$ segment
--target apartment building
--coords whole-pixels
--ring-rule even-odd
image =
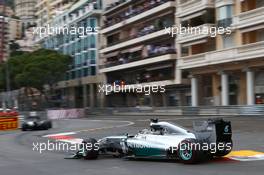
[[[73,107],[97,107],[106,105],[113,107],[126,106],[130,107],[139,106],[188,106],[251,105],[264,103],[264,64],[263,60],[264,36],[263,32],[264,20],[263,15],[264,5],[262,0],[132,0],[92,1],[82,0],[75,4],[71,8],[59,15],[48,24],[56,25],[81,26],[101,26],[100,35],[91,35],[84,37],[69,35],[50,36],[41,42],[44,47],[57,50],[62,53],[71,55],[74,61],[67,75],[66,80],[57,84],[57,89],[69,103]],[[112,85],[149,86],[154,85],[165,86],[166,91],[161,93],[154,93],[147,95],[143,93],[127,92],[112,92],[105,94],[99,92],[98,85]],[[209,33],[168,35],[166,28],[173,27],[194,27],[202,30],[212,28],[229,28],[231,32],[213,35]]]
[[[22,26],[23,24],[24,28],[29,28],[27,27],[34,26],[36,23],[36,19],[35,15],[36,11],[36,8],[35,8],[37,0],[16,0],[14,1],[15,7],[15,15],[19,17],[22,22]]]
[[[4,0],[1,0],[0,3],[0,14],[3,15],[4,14],[6,16],[10,16],[14,15],[14,12],[11,7],[10,7],[6,5]]]
[[[57,84],[56,88],[59,94],[61,94],[61,102],[64,99],[69,107],[99,107],[104,106],[104,94],[98,92],[98,88],[99,84],[103,84],[104,80],[104,76],[99,73],[97,63],[99,56],[98,50],[100,37],[98,32],[94,30],[101,25],[101,18],[104,5],[101,0],[81,0],[75,4],[65,12],[56,17],[49,23],[50,27],[61,27],[66,26],[70,29],[72,27],[77,28],[93,28],[92,32],[84,36],[80,33],[76,34],[68,33],[70,34],[60,34],[49,36],[39,41],[44,48],[56,50],[64,54],[71,55],[73,59],[70,69],[67,73],[65,81],[62,81]]]
[[[35,13],[37,20],[36,19],[37,26],[43,26],[48,23],[56,16],[66,11],[75,3],[79,1],[80,0],[37,0],[36,7],[35,5],[36,11],[36,13]]]
[[[4,61],[6,61],[8,56],[8,30],[9,28],[8,23],[7,19],[8,20],[6,16],[4,16],[0,15],[0,64]]]
[[[22,25],[23,25],[21,20],[19,19],[14,18],[10,18],[8,19],[9,29],[9,40],[13,41],[16,40],[21,39],[22,35]]]
[[[8,6],[7,7],[5,1],[1,0],[0,3],[0,63],[6,61],[9,55],[9,46],[10,34],[9,29],[10,31],[10,26],[9,24],[10,18],[14,13],[12,9]]]
[[[144,93],[138,93],[134,91],[124,92],[117,93],[113,92],[106,95],[107,105],[115,107],[122,106],[134,107],[135,106],[155,106],[159,107],[163,106],[188,105],[191,95],[187,84],[185,84],[180,71],[176,71],[176,60],[178,52],[176,48],[175,38],[167,34],[165,28],[172,27],[175,23],[176,1],[172,0],[124,0],[114,3],[104,11],[104,24],[101,31],[103,36],[100,61],[100,72],[105,74],[107,79],[106,83],[109,85],[121,85],[126,88],[136,86],[164,86],[167,92],[154,93],[147,95]]]
[[[7,60],[9,56],[10,51],[9,46],[10,42],[12,42],[18,39],[21,39],[22,35],[22,25],[21,20],[15,18],[9,17],[5,15],[5,16],[0,15],[0,63]]]
[[[183,74],[187,74],[191,82],[192,106],[205,105],[251,105],[264,103],[264,12],[264,0],[177,0],[176,24],[184,26],[189,25],[197,27],[211,26],[222,27],[231,27],[232,34],[223,34],[212,37],[208,35],[200,35],[178,36],[176,41],[178,50],[178,60],[177,69],[181,70]]]

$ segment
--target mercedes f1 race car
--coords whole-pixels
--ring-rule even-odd
[[[195,163],[209,159],[209,158],[225,156],[231,152],[233,146],[232,141],[232,135],[231,122],[221,119],[213,120],[209,120],[201,122],[194,122],[194,126],[192,131],[180,126],[168,122],[158,121],[158,119],[151,119],[150,128],[142,130],[135,135],[113,136],[103,138],[97,141],[95,138],[84,139],[79,151],[71,158],[95,159],[100,155],[111,155],[115,157],[154,159],[171,159],[180,161],[187,164]]]
[[[31,130],[47,130],[51,128],[52,128],[52,122],[50,120],[44,119],[40,119],[42,118],[35,113],[36,112],[31,112],[29,116],[25,120],[22,124],[21,129],[22,131]]]

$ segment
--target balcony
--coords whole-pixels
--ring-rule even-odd
[[[86,6],[82,9],[77,10],[71,14],[71,17],[68,17],[68,18],[66,22],[69,24],[69,23],[73,23],[81,20],[86,18],[88,16],[94,15],[98,15],[102,13],[102,10],[96,5],[98,4],[93,4],[95,5],[88,5]]]
[[[137,87],[138,85],[149,84],[147,85],[155,84],[159,84],[159,82],[163,82],[165,84],[161,84],[159,85],[164,85],[175,84],[175,79],[174,68],[173,63],[169,63],[164,64],[160,64],[155,66],[151,66],[145,67],[142,70],[141,68],[136,70],[134,68],[133,72],[129,71],[122,71],[121,75],[120,72],[112,73],[109,75],[108,82],[106,83],[113,85],[127,86],[131,85],[135,85]]]
[[[154,21],[149,22],[145,22],[144,25],[144,26],[137,27],[139,26],[135,26],[132,28],[128,28],[130,29],[125,31],[129,33],[124,35],[123,36],[122,38],[119,36],[112,41],[110,43],[108,39],[107,40],[107,47],[109,47],[120,43],[125,42],[129,40],[137,38],[153,33],[164,29],[167,27],[171,27],[171,26],[174,22],[172,19],[174,18],[170,16],[165,16],[163,17]],[[158,26],[155,22],[160,23]],[[121,34],[121,33],[123,32],[118,33]]]
[[[184,0],[184,2],[179,4],[178,8],[177,9],[176,15],[180,17],[183,17],[199,11],[203,10],[207,8],[214,8],[215,6],[215,0],[190,0],[188,1]]]
[[[118,0],[120,1],[111,4],[105,9],[105,13],[103,14],[108,14],[113,12],[114,11],[119,9],[125,6],[126,5],[127,5],[132,2],[134,1],[132,0]]]
[[[208,29],[215,26],[214,24],[204,24],[202,25],[191,28],[193,29],[185,33],[181,34],[178,35],[177,42],[180,43],[184,43],[192,41],[201,39],[206,38],[211,36],[210,32],[208,32]]]
[[[134,67],[156,63],[165,61],[174,60],[176,59],[176,54],[175,50],[169,50],[163,53],[159,53],[146,58],[138,57],[136,57],[126,61],[125,63],[120,61],[113,62],[100,66],[100,72],[102,73],[111,72],[119,70],[126,69]]]
[[[180,58],[178,62],[178,68],[183,69],[187,69],[206,66],[225,63],[232,62],[242,61],[245,60],[254,59],[262,57],[264,57],[264,41],[259,42],[245,45],[238,47],[227,49],[210,52],[194,55],[183,57]]]
[[[235,17],[234,16],[234,20],[233,27],[239,28],[243,28],[252,26],[257,25],[263,23],[264,23],[264,7],[259,7],[261,8],[256,8],[256,9],[244,12]]]
[[[101,30],[101,33],[104,34],[122,27],[125,25],[130,24],[137,21],[150,16],[161,11],[165,10],[169,8],[175,7],[175,2],[172,0],[163,0],[163,2],[157,4],[153,7],[151,9],[147,8],[142,10],[142,11],[135,13],[137,12],[130,14],[130,15],[123,18],[119,19],[119,22],[110,23],[106,24],[105,28]]]
[[[149,40],[163,36],[169,35],[167,34],[165,29],[164,29],[147,35],[145,35],[141,37],[129,40],[112,46],[104,48],[101,50],[100,51],[101,54],[113,51],[129,46],[133,45]]]
[[[51,7],[52,5],[52,7],[57,5],[57,4],[61,3],[61,0],[55,0],[51,2],[50,5]]]

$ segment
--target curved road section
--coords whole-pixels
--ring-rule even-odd
[[[137,161],[130,161],[109,157],[103,157],[93,161],[81,160],[68,160],[64,158],[71,154],[71,151],[44,151],[41,153],[35,150],[33,144],[50,142],[55,143],[62,141],[68,141],[71,143],[77,142],[82,138],[92,137],[97,139],[103,137],[111,135],[117,135],[129,133],[133,134],[149,125],[147,116],[137,117],[121,117],[123,116],[106,118],[100,117],[89,119],[63,120],[54,121],[52,129],[47,131],[30,131],[24,132],[18,131],[0,132],[0,175],[18,175],[22,174],[31,175],[81,175],[85,174],[92,175],[138,175],[136,174],[144,175],[177,174],[182,175],[227,174],[238,175],[249,174],[263,174],[264,169],[263,164],[264,160],[248,161],[247,158],[254,154],[264,153],[264,118],[258,117],[229,117],[228,120],[231,120],[233,125],[233,135],[235,151],[230,155],[234,157],[238,156],[242,157],[246,154],[244,161],[230,160],[218,160],[197,165],[184,165],[176,162],[152,161],[141,160]],[[192,127],[192,120],[204,120],[204,118],[186,118],[168,117],[164,120],[175,122],[186,127]]]

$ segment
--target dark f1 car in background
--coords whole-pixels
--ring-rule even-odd
[[[133,158],[168,159],[179,160],[184,163],[195,163],[215,157],[219,157],[224,156],[230,153],[232,149],[232,135],[231,122],[221,119],[204,121],[194,123],[193,132],[183,127],[167,122],[160,122],[156,119],[152,119],[150,125],[150,129],[145,129],[133,136],[127,135],[106,137],[97,141],[92,138],[83,140],[81,148],[73,157],[74,158],[96,159],[100,155],[112,155],[116,157]]]
[[[45,119],[43,119],[39,116],[38,116],[37,112],[30,112],[29,116],[26,116],[25,120],[22,124],[21,130],[23,131],[30,130],[47,130],[51,128],[52,128],[52,124],[51,120]]]

